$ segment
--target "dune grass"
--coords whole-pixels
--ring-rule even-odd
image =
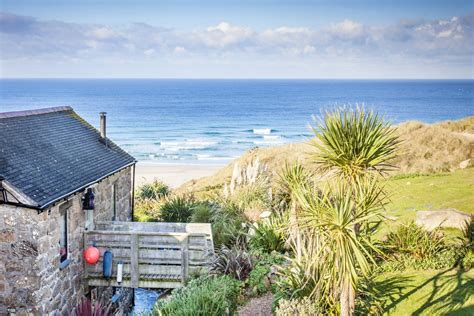
[[[431,174],[456,170],[461,162],[474,156],[474,115],[457,121],[445,121],[433,124],[427,124],[413,121],[405,122],[395,127],[402,141],[398,156],[392,163],[398,167],[393,174],[402,174],[419,172]],[[253,148],[211,176],[189,181],[175,191],[183,193],[191,191],[203,195],[212,190],[220,190],[225,182],[229,181],[236,163],[243,166],[254,160],[258,157],[261,163],[267,165],[273,174],[277,174],[281,172],[286,163],[300,162],[306,168],[313,170],[315,166],[307,159],[315,153],[315,149],[307,142],[293,143],[274,147],[260,148]],[[473,158],[470,164],[474,164]]]
[[[474,270],[466,271],[451,269],[449,270],[413,271],[409,271],[386,273],[378,277],[376,281],[376,287],[386,301],[384,305],[385,315],[474,315]]]

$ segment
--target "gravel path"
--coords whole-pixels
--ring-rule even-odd
[[[268,293],[259,297],[253,298],[245,305],[241,307],[238,311],[238,316],[272,316],[272,307],[273,293]]]

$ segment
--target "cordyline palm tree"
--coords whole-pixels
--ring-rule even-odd
[[[369,240],[373,221],[383,206],[383,191],[378,184],[378,176],[393,168],[389,163],[396,155],[396,151],[399,141],[393,128],[379,116],[372,111],[366,111],[362,108],[342,108],[324,113],[316,122],[315,132],[316,138],[312,145],[318,149],[312,160],[318,165],[319,170],[331,175],[336,184],[329,188],[329,194],[324,194],[304,212],[303,218],[306,224],[319,227],[331,250],[327,258],[334,269],[332,279],[339,288],[340,308],[341,315],[353,315],[355,307],[355,292],[357,284],[358,270],[365,276],[372,260],[371,253],[375,249]],[[299,195],[301,202],[308,204],[304,195]]]
[[[295,191],[304,189],[311,185],[313,174],[305,170],[303,166],[298,163],[291,165],[287,163],[278,178],[279,194],[279,200],[284,204],[283,207],[289,212],[289,236],[290,242],[294,244],[295,251],[297,260],[300,261],[302,255],[301,234],[298,225],[298,211],[299,207]]]
[[[318,151],[313,157],[314,162],[318,165],[320,170],[326,172],[333,172],[338,179],[354,182],[363,177],[384,173],[394,168],[389,162],[395,157],[399,141],[392,126],[373,111],[367,111],[359,107],[355,109],[343,108],[326,112],[319,118],[315,118],[316,126],[312,129],[316,136],[312,144]]]
[[[299,216],[299,228],[303,231],[311,231],[314,238],[319,239],[319,244],[315,245],[319,250],[314,260],[319,261],[318,265],[322,267],[317,287],[321,289],[330,288],[326,293],[332,293],[333,297],[328,300],[333,302],[339,299],[340,305],[340,311],[342,315],[349,315],[353,309],[350,304],[351,295],[355,295],[355,288],[357,284],[359,273],[367,276],[374,261],[372,254],[379,251],[370,238],[379,220],[379,216],[383,207],[383,191],[374,178],[368,178],[353,184],[357,187],[349,187],[346,182],[330,181],[321,187],[308,190],[297,190],[295,195],[302,207]],[[354,198],[353,190],[357,191],[357,198]]]

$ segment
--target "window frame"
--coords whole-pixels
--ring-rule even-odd
[[[60,250],[61,252],[61,248],[65,248],[65,254],[62,256],[60,252],[60,262],[61,267],[66,266],[69,262],[69,224],[68,214],[70,209],[72,205],[72,201],[67,201],[61,204],[60,204],[58,208],[59,212],[59,228],[60,232],[59,241]],[[65,247],[61,247],[61,241],[64,237]],[[64,220],[64,224],[60,222]],[[64,227],[64,232],[63,230]]]
[[[115,181],[112,185],[112,219],[113,221],[117,221],[118,220],[117,217],[117,181]]]

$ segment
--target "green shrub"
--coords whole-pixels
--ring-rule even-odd
[[[317,305],[320,310],[329,311],[333,311],[338,304],[336,296],[332,287],[330,271],[328,272],[327,266],[328,262],[320,257],[321,251],[318,246],[319,240],[309,233],[301,236],[301,257],[285,257],[286,262],[278,267],[278,273],[279,277],[276,281],[277,290],[275,294],[275,301],[282,299],[288,299],[308,297]]]
[[[219,205],[214,208],[211,218],[212,229],[213,233],[213,238],[216,248],[219,248],[223,245],[230,247],[236,244],[242,244],[246,242],[247,229],[246,229],[244,216],[238,207],[232,204],[226,205]]]
[[[473,249],[469,249],[464,256],[464,257],[461,262],[461,265],[464,270],[469,270],[474,267],[474,251]]]
[[[151,183],[147,184],[145,184],[139,187],[136,193],[136,198],[139,199],[160,199],[166,197],[170,192],[170,190],[168,186],[161,181],[157,180],[155,180]]]
[[[394,253],[399,253],[408,254],[416,258],[424,259],[433,256],[446,248],[446,241],[443,234],[437,230],[430,232],[417,225],[413,221],[406,225],[404,224],[400,225],[396,231],[388,234],[386,242],[387,251]]]
[[[134,207],[134,221],[145,222],[156,222],[160,220],[160,210],[162,202],[161,200],[149,199],[136,199]]]
[[[280,215],[276,214],[272,214],[269,219],[265,219],[253,224],[252,231],[253,233],[250,238],[249,244],[252,249],[257,249],[267,253],[271,253],[272,251],[283,252],[285,251],[285,244],[288,237],[286,228],[288,221],[288,216]]]
[[[245,210],[249,209],[254,210],[263,210],[267,209],[270,205],[270,200],[268,190],[268,184],[262,181],[254,183],[245,185],[236,189],[231,198],[239,205],[239,207]]]
[[[199,203],[195,205],[191,218],[191,222],[196,223],[210,223],[213,211],[213,207],[207,203]]]
[[[400,225],[397,230],[388,234],[385,244],[388,260],[381,265],[380,269],[383,271],[401,271],[408,268],[419,269],[439,269],[450,268],[454,266],[462,255],[462,247],[454,244],[450,245],[441,230],[427,231],[412,222],[406,225]]]
[[[201,277],[190,281],[185,287],[174,290],[169,300],[159,300],[155,306],[153,311],[153,315],[174,316],[187,316],[194,315],[198,316],[219,315],[233,315],[236,310],[239,296],[241,292],[241,282],[229,276],[224,275],[222,276],[211,276]]]
[[[175,196],[165,200],[160,210],[161,212],[161,220],[164,222],[190,222],[194,209],[196,205],[194,198],[187,196]]]
[[[309,316],[320,315],[323,311],[319,310],[312,300],[307,297],[302,298],[298,298],[289,300],[285,299],[280,300],[277,308],[274,315],[281,316],[296,316],[294,315],[303,316]]]
[[[225,247],[227,246],[222,246],[220,250],[217,252],[217,256],[212,264],[212,270],[219,273],[230,275],[236,279],[242,281],[246,280],[253,268],[253,259],[251,254],[247,251],[237,246],[230,248]]]
[[[277,282],[278,292],[276,295],[276,300],[287,298],[288,299],[292,297],[296,298],[300,298],[314,294],[319,301],[321,294],[313,292],[317,285],[320,275],[320,271],[319,267],[308,260],[304,260],[300,262],[289,257],[289,265],[280,267],[278,271],[279,276],[280,276]]]
[[[276,252],[269,254],[255,254],[255,261],[256,263],[247,280],[247,283],[252,295],[260,295],[265,293],[271,290],[273,293],[276,289],[276,284],[273,283],[274,276],[272,274],[275,270],[276,266],[282,264],[285,258],[280,254]]]

